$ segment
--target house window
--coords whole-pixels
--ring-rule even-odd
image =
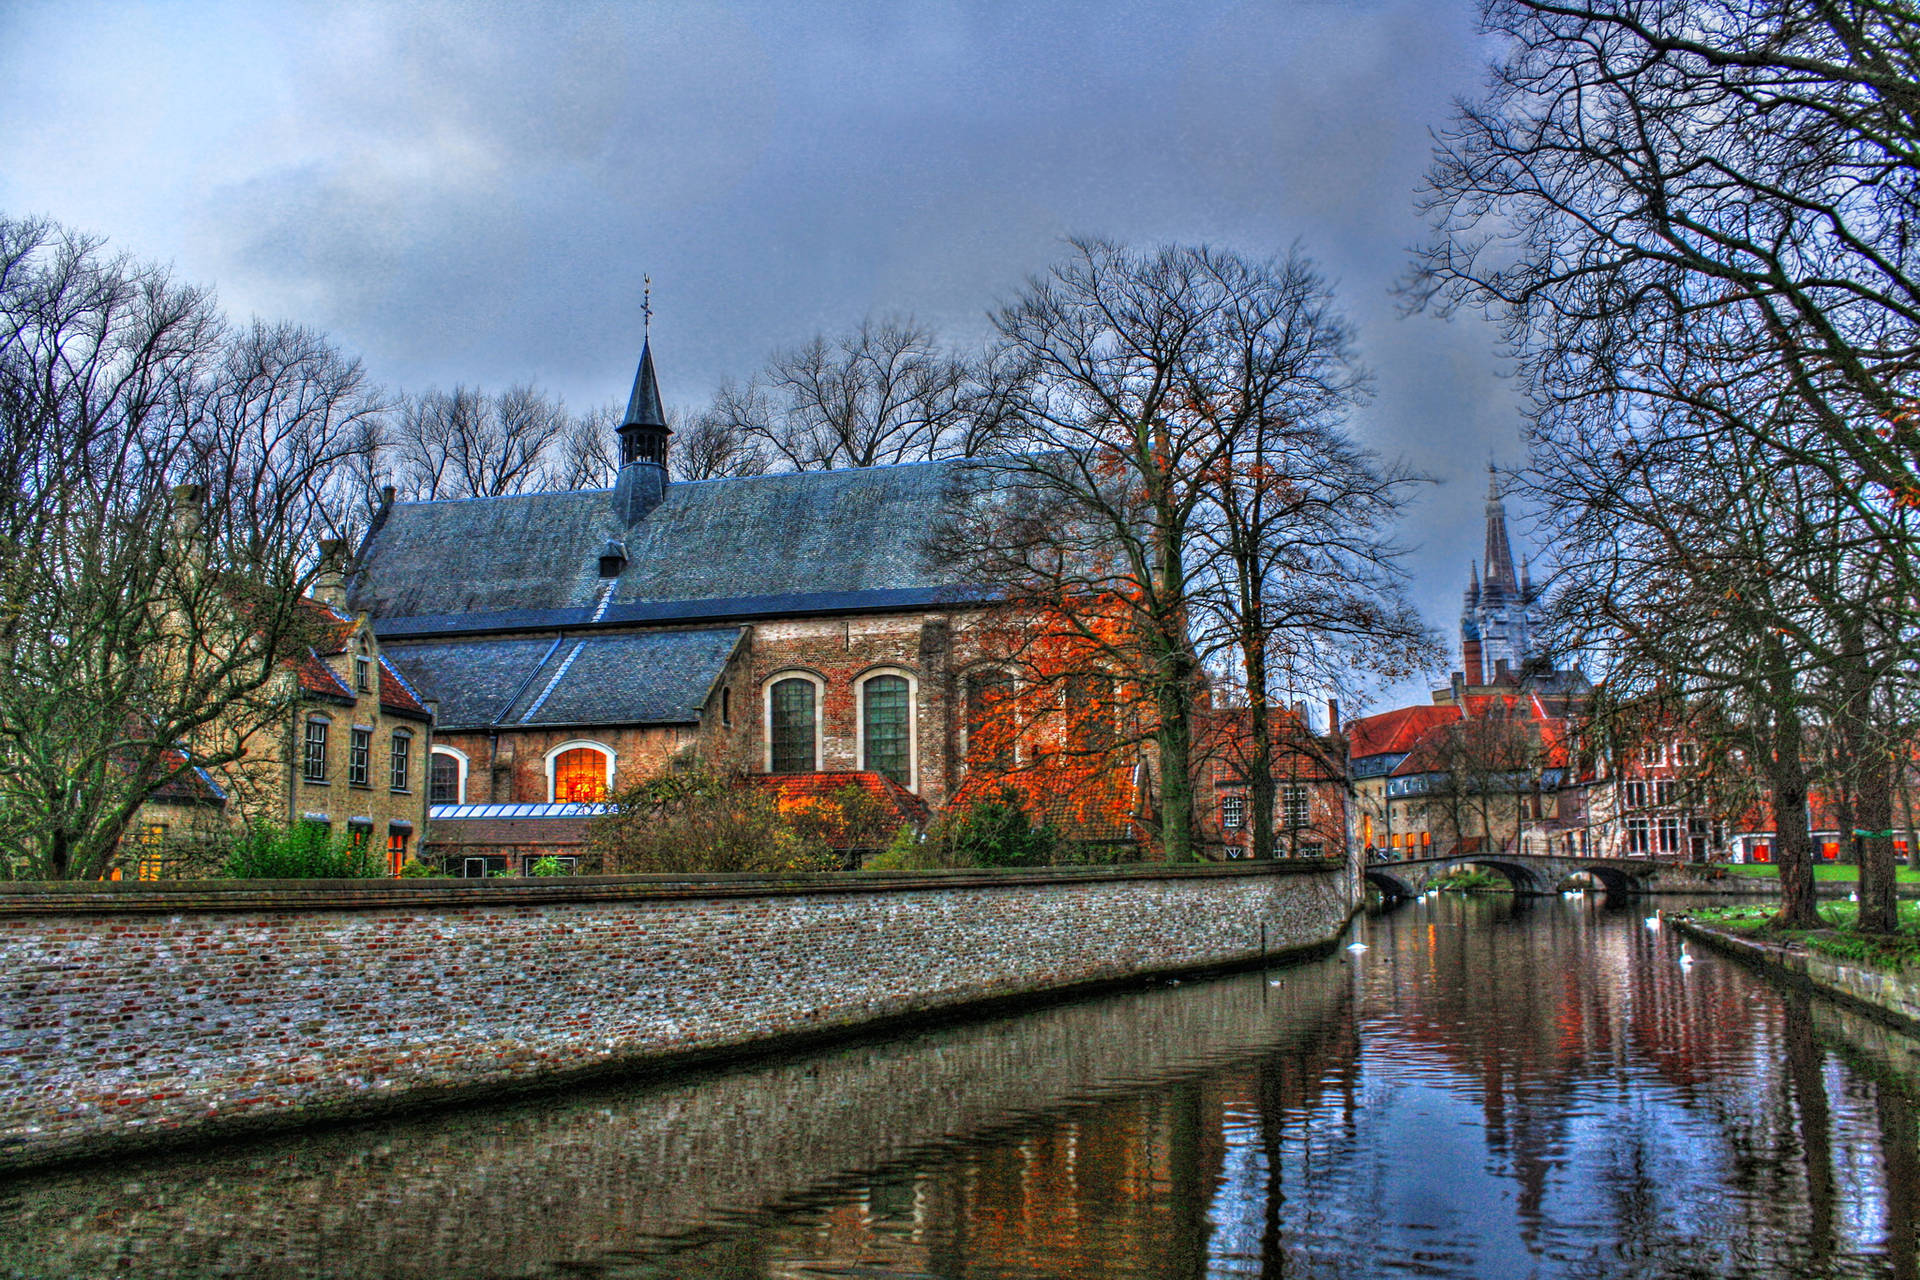
[[[1663,745],[1657,742],[1646,744],[1643,750],[1643,763],[1648,766],[1657,766],[1661,764],[1663,759]]]
[[[1010,704],[1013,686],[1011,676],[1003,670],[987,669],[968,674],[966,685],[966,761],[971,766],[1003,771],[1013,764],[1015,725]]]
[[[1644,808],[1647,804],[1647,784],[1643,781],[1630,781],[1625,784],[1625,803],[1628,808]]]
[[[404,731],[396,731],[392,736],[390,753],[391,775],[391,789],[396,792],[406,792],[409,788],[411,734]]]
[[[355,727],[350,730],[348,781],[351,786],[364,787],[369,786],[371,730],[367,728]]]
[[[371,672],[373,664],[371,658],[362,654],[355,657],[354,661],[355,687],[358,692],[370,692],[372,688]]]
[[[371,831],[370,823],[357,819],[349,821],[348,835],[350,848],[357,852],[364,852],[369,844]]]
[[[721,691],[721,723],[723,728],[731,727],[730,687],[723,687]]]
[[[1230,795],[1222,798],[1222,827],[1228,830],[1237,830],[1243,827],[1245,816],[1245,798],[1238,795]]]
[[[1309,814],[1308,790],[1304,785],[1288,784],[1281,788],[1283,813],[1282,818],[1283,826],[1289,829],[1295,829],[1308,826]]]
[[[433,747],[430,757],[429,800],[431,804],[464,804],[465,759],[447,747]]]
[[[390,826],[387,846],[389,874],[397,876],[407,859],[408,846],[410,832],[408,828],[397,826]]]
[[[559,750],[550,757],[551,781],[551,801],[558,803],[598,803],[606,800],[610,768],[610,755],[597,746],[583,745]]]
[[[1644,855],[1650,852],[1650,833],[1648,820],[1643,817],[1633,817],[1626,820],[1627,853]]]
[[[1682,742],[1677,745],[1676,751],[1678,764],[1683,767],[1691,768],[1697,765],[1699,757],[1699,749],[1697,744],[1693,742]]]
[[[1659,819],[1659,849],[1661,853],[1674,854],[1680,853],[1681,841],[1681,821],[1675,816],[1666,816]]]
[[[863,768],[884,774],[902,786],[911,786],[911,692],[908,680],[902,676],[884,674],[867,678],[861,686],[863,750]]]
[[[1095,673],[1077,673],[1069,677],[1066,685],[1067,737],[1070,750],[1094,755],[1112,748],[1115,736],[1113,717],[1113,682],[1109,677]]]
[[[303,764],[303,776],[306,781],[320,783],[327,781],[328,719],[314,715],[307,720],[305,730]]]
[[[769,707],[770,773],[812,772],[818,768],[817,743],[817,690],[815,681],[804,677],[794,676],[775,681],[769,689]]]
[[[166,843],[168,828],[167,824],[147,823],[140,826],[137,841],[138,847],[137,880],[157,880],[171,878],[174,872],[173,862]]]
[[[1656,805],[1667,806],[1674,803],[1675,791],[1675,783],[1670,780],[1659,780],[1654,785],[1654,793]]]

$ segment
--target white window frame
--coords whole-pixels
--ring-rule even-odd
[[[606,762],[605,794],[610,797],[613,793],[617,762],[616,754],[612,748],[601,742],[592,740],[568,740],[548,750],[542,758],[546,781],[546,799],[548,803],[559,803],[555,793],[557,760],[560,755],[572,750],[591,749],[602,754]]]
[[[396,794],[412,794],[416,765],[413,745],[415,734],[410,729],[396,728],[389,733],[388,783],[390,792]],[[396,763],[405,760],[405,775],[397,780],[405,784],[396,786]]]
[[[457,770],[456,797],[451,803],[460,804],[467,803],[465,795],[470,762],[467,754],[457,748],[433,742],[430,747],[427,763],[428,770],[426,782],[431,805],[432,771],[431,762],[434,755],[445,755],[450,757],[456,762]]]
[[[858,770],[867,771],[864,736],[866,686],[874,679],[888,676],[904,678],[908,685],[908,706],[909,750],[907,791],[918,793],[920,779],[918,731],[919,709],[919,682],[916,674],[901,666],[880,666],[864,672],[855,680],[855,763]]]
[[[1221,800],[1221,810],[1222,826],[1224,830],[1237,831],[1245,827],[1246,797],[1237,793],[1223,796]]]
[[[333,741],[331,717],[318,713],[310,713],[302,720],[301,754],[301,781],[311,785],[323,785],[331,782],[330,760]],[[321,773],[315,776],[310,766],[311,757],[309,746],[311,739],[311,726],[317,723],[323,726],[322,749],[320,753]]]
[[[772,689],[783,680],[798,678],[806,681],[814,686],[814,742],[813,749],[814,771],[825,768],[823,734],[823,727],[826,681],[817,673],[804,669],[787,669],[768,675],[761,685],[763,751],[761,755],[764,771],[771,774],[773,770]]]

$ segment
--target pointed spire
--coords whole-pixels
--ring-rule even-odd
[[[1485,557],[1488,567],[1486,586],[1489,593],[1499,590],[1517,593],[1518,589],[1503,501],[1499,491],[1497,473],[1490,463],[1489,468],[1489,494],[1486,506],[1486,534]]]
[[[621,425],[623,430],[630,427],[667,428],[648,339],[643,342],[643,350],[624,418]]]

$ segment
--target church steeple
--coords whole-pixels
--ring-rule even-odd
[[[666,423],[648,337],[645,341],[625,414],[619,429],[621,464],[615,488],[616,509],[624,522],[632,525],[663,501],[667,487],[667,455],[670,430]]]
[[[1485,562],[1487,566],[1486,585],[1490,590],[1497,588],[1517,594],[1519,585],[1516,578],[1503,500],[1498,487],[1497,474],[1491,463],[1488,468],[1489,482],[1486,509],[1486,531]]]

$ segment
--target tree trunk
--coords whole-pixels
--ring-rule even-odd
[[[1175,654],[1167,660],[1168,676],[1155,693],[1159,721],[1155,736],[1160,755],[1161,783],[1161,838],[1165,856],[1168,862],[1190,862],[1197,858],[1193,831],[1194,795],[1192,768],[1192,674],[1184,655]]]
[[[1916,827],[1911,789],[1906,779],[1906,767],[1904,761],[1898,767],[1900,771],[1898,789],[1902,810],[1906,839],[1908,867],[1920,871],[1920,832],[1916,832]]]
[[[1813,849],[1808,824],[1806,767],[1802,756],[1804,729],[1797,708],[1791,705],[1772,710],[1772,729],[1768,736],[1770,749],[1762,753],[1771,793],[1775,838],[1775,856],[1783,902],[1775,922],[1789,928],[1817,928],[1823,923],[1818,914],[1813,869]]]
[[[1861,839],[1858,929],[1864,932],[1890,934],[1898,929],[1897,866],[1892,837],[1893,821],[1890,768],[1878,751],[1861,760],[1854,818],[1859,828],[1871,833]],[[1842,841],[1849,841],[1851,832],[1843,830]]]
[[[1251,811],[1252,855],[1255,860],[1272,860],[1275,854],[1274,808],[1277,788],[1273,773],[1273,755],[1266,693],[1267,677],[1264,652],[1261,647],[1243,638],[1244,663],[1249,701],[1249,728],[1252,754],[1245,764]]]

